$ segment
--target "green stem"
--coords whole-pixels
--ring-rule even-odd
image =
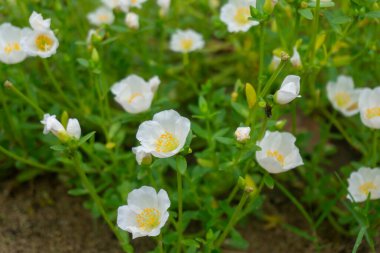
[[[377,156],[378,152],[377,149],[379,134],[379,130],[374,130],[374,135],[372,151],[372,166],[375,167],[377,162]]]
[[[182,213],[183,209],[182,204],[182,176],[178,169],[177,170],[177,177],[178,195],[178,217],[177,228],[178,234],[177,249],[177,253],[180,253],[182,248],[181,249],[182,243],[182,220]]]
[[[30,99],[17,89],[11,82],[7,81],[6,81],[4,85],[4,86],[12,91],[23,100],[29,104],[29,105],[35,109],[39,117],[42,118],[43,114],[44,116],[44,111]]]
[[[292,108],[292,134],[295,135],[297,130],[297,112],[296,101],[293,101]]]
[[[313,67],[314,65],[314,61],[316,50],[316,40],[318,32],[319,20],[320,1],[321,0],[316,0],[316,6],[314,12],[314,16],[312,32],[312,39],[310,45],[309,52],[310,50],[310,63]]]
[[[221,235],[215,244],[216,248],[219,248],[224,241],[226,237],[234,226],[238,220],[237,218],[239,217],[240,212],[248,199],[249,195],[245,190],[232,216],[229,221],[229,222]]]
[[[277,78],[278,76],[287,64],[288,62],[288,60],[282,60],[280,64],[275,71],[271,76],[270,78],[266,83],[263,90],[260,94],[261,97],[265,97],[265,96],[269,91],[272,85]]]
[[[160,232],[158,239],[158,243],[159,251],[160,253],[164,253],[163,244],[162,232],[161,234]]]
[[[265,22],[261,22],[263,23],[260,23],[260,40],[259,62],[259,66],[258,85],[258,93],[260,93],[262,85],[263,80],[264,64],[264,54],[265,36]]]
[[[258,138],[258,140],[261,140],[263,137],[266,131],[268,119],[267,116],[264,116],[263,122],[262,125]]]
[[[87,177],[85,173],[81,168],[81,164],[78,153],[76,151],[74,154],[74,160],[75,166],[74,166],[76,171],[80,177],[82,184],[89,193],[94,202],[101,214],[103,218],[118,239],[125,252],[129,253],[128,252],[131,248],[128,241],[125,240],[121,235],[118,230],[111,221],[108,216],[104,208],[100,198],[96,191],[95,187],[93,185]]]

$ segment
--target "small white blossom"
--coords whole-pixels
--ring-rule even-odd
[[[251,17],[250,10],[250,6],[256,7],[256,0],[231,0],[221,8],[221,12],[220,17],[222,22],[226,24],[229,32],[244,32],[248,31],[251,27],[259,24],[260,22],[248,19]]]
[[[328,82],[327,87],[327,95],[329,100],[334,108],[339,111],[346,116],[350,116],[354,115],[359,112],[359,108],[358,103],[359,97],[362,90],[360,89],[355,89],[353,80],[350,76],[339,75],[336,82]]]
[[[298,68],[302,67],[302,63],[301,58],[298,51],[296,47],[294,47],[293,50],[293,55],[290,59],[290,61],[294,67]]]
[[[262,167],[270,173],[279,173],[284,172],[304,164],[303,162],[298,149],[295,144],[296,138],[291,134],[286,132],[282,133],[277,131],[275,132],[266,131],[265,135],[263,139],[257,142],[257,144],[261,149],[260,151],[256,151],[256,158],[261,167]]]
[[[275,98],[276,103],[281,104],[286,104],[294,100],[296,98],[301,96],[299,95],[300,89],[300,77],[295,75],[288,75],[284,80],[280,88],[275,94],[274,98]]]
[[[131,233],[133,239],[144,236],[156,236],[160,234],[160,230],[166,223],[169,217],[168,209],[170,206],[170,200],[166,191],[162,189],[157,193],[154,188],[147,186],[143,186],[140,188],[134,190],[128,194],[127,201],[128,205],[121,206],[118,208],[117,219],[117,223],[118,227]]]
[[[380,129],[380,87],[376,87],[378,88],[372,89],[366,88],[361,91],[359,99],[359,108],[361,120],[364,125],[370,128],[376,129]]]
[[[110,9],[120,8],[120,7],[122,3],[122,1],[120,0],[102,0],[102,3],[107,7]]]
[[[201,35],[191,29],[186,29],[188,30],[177,30],[171,37],[170,44],[170,48],[172,51],[185,53],[197,50],[203,48],[205,43]]]
[[[348,193],[347,198],[355,202],[362,202],[366,200],[369,194],[371,194],[370,197],[372,200],[380,198],[380,168],[372,168],[362,167],[356,172],[352,172],[348,180],[349,185],[348,188]]]
[[[242,142],[246,141],[246,140],[250,139],[250,134],[251,128],[249,127],[238,127],[235,132],[235,136],[237,141]]]
[[[28,35],[32,31],[28,28],[21,29],[14,26],[9,23],[5,23],[0,25],[0,61],[7,64],[15,64],[23,61],[28,56],[21,44],[22,38]]]
[[[128,4],[128,5],[132,7],[141,8],[143,3],[147,1],[148,0],[127,0],[129,1]]]
[[[47,134],[50,132],[52,133],[60,139],[64,140],[68,137],[70,138],[79,139],[81,135],[81,129],[78,120],[74,118],[75,119],[69,119],[66,128],[56,119],[56,115],[45,114],[43,119],[41,122],[44,126],[43,134]]]
[[[145,149],[141,146],[136,147],[132,148],[132,152],[136,155],[136,160],[139,165],[144,164],[150,164],[152,160],[152,157],[150,153],[145,151]]]
[[[51,19],[43,19],[42,15],[34,11],[33,12],[29,19],[30,26],[31,26],[33,30],[38,31],[45,31],[50,30]]]
[[[160,14],[162,15],[166,15],[168,13],[170,6],[171,0],[157,0],[157,4],[160,8]]]
[[[139,17],[136,13],[130,12],[128,12],[125,19],[125,22],[129,28],[134,29],[138,29],[139,27]]]
[[[185,144],[188,135],[190,131],[190,121],[186,118],[179,115],[179,113],[173,110],[167,110],[155,114],[152,120],[143,122],[139,127],[136,136],[144,150],[156,157],[161,158],[165,158],[173,156],[182,150]]]
[[[113,13],[112,10],[106,7],[100,7],[95,10],[95,11],[88,14],[87,17],[87,18],[91,24],[98,26],[100,26],[104,24],[108,24],[109,25],[113,23],[115,18]]]

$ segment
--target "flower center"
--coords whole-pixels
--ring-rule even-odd
[[[249,21],[248,17],[250,17],[250,11],[249,7],[240,7],[238,8],[237,9],[234,17],[234,21],[240,25],[246,25]]]
[[[104,22],[108,21],[109,17],[107,15],[103,14],[99,15],[98,16],[99,21]]]
[[[15,43],[8,43],[4,48],[4,52],[7,54],[9,54],[13,52],[14,51],[20,51],[21,49],[21,47],[19,43],[17,42],[13,42]]]
[[[142,97],[142,94],[140,93],[134,93],[129,97],[128,102],[130,104],[138,97]]]
[[[278,161],[282,166],[284,165],[284,161],[285,159],[283,155],[281,154],[276,150],[273,151],[269,150],[268,150],[266,154],[269,157],[271,157]]]
[[[372,182],[367,182],[365,183],[361,185],[360,184],[359,191],[362,193],[366,195],[367,195],[372,191],[377,189],[377,186]]]
[[[133,4],[136,4],[138,0],[131,0],[132,5]]]
[[[374,108],[370,108],[366,110],[366,116],[369,120],[370,119],[377,117],[380,117],[380,107],[372,107]]]
[[[150,231],[156,227],[160,224],[160,213],[157,209],[153,208],[145,208],[141,213],[136,216],[136,221],[139,228],[146,231]]]
[[[157,139],[156,144],[156,152],[164,152],[164,153],[173,151],[174,150],[178,147],[179,143],[178,139],[175,137],[170,133],[165,131],[165,133],[163,134]]]
[[[181,42],[181,47],[184,48],[182,49],[187,51],[191,49],[193,45],[193,41],[190,39],[182,39]]]
[[[346,92],[339,92],[335,94],[335,98],[334,98],[336,102],[339,107],[343,107],[348,106],[346,105],[350,102],[351,98],[350,100],[350,95]]]
[[[48,36],[44,34],[39,34],[35,41],[37,47],[40,51],[44,51],[45,52],[51,49],[54,43],[54,41]]]

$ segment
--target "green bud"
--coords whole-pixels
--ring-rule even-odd
[[[91,56],[91,60],[95,63],[99,62],[99,55],[97,50],[95,49],[97,48],[93,48]]]

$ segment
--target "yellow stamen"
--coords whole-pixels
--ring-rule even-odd
[[[106,15],[98,15],[98,17],[99,21],[104,22],[108,21],[109,19],[110,18]]]
[[[183,50],[187,51],[191,49],[193,45],[193,40],[189,39],[182,39],[181,42],[181,46]]]
[[[128,100],[129,105],[130,104],[138,97],[142,97],[142,94],[140,93],[133,93]]]
[[[359,191],[364,194],[367,195],[372,191],[377,189],[377,186],[372,182],[367,182],[359,186]]]
[[[156,152],[164,152],[164,153],[173,151],[174,150],[178,147],[179,143],[178,139],[172,134],[168,132],[163,133],[165,134],[161,134],[161,135],[157,140],[155,144],[156,144]]]
[[[17,42],[13,42],[15,43],[8,43],[4,48],[4,52],[7,54],[9,54],[13,52],[14,51],[20,51],[21,49],[21,47],[19,43]]]
[[[136,4],[137,2],[137,0],[131,0],[132,5],[133,4]]]
[[[336,102],[339,107],[343,107],[347,106],[347,105],[350,101],[351,100],[350,95],[346,92],[340,92],[336,93],[334,98]]]
[[[276,150],[273,151],[269,150],[268,150],[266,154],[269,157],[271,157],[277,160],[282,166],[284,165],[284,161],[285,159],[283,155],[281,154]]]
[[[249,21],[250,14],[250,10],[249,7],[240,7],[238,8],[237,9],[234,18],[235,22],[239,24],[240,25],[246,25]]]
[[[37,47],[40,51],[44,51],[45,52],[51,49],[54,43],[53,39],[52,39],[48,36],[44,34],[41,34],[36,38],[35,43]]]
[[[377,117],[380,117],[380,107],[372,107],[374,108],[370,108],[366,110],[366,116],[369,120],[370,119]]]
[[[157,209],[153,208],[145,208],[141,213],[136,216],[136,220],[138,227],[145,231],[150,231],[156,227],[160,224],[160,213]]]

